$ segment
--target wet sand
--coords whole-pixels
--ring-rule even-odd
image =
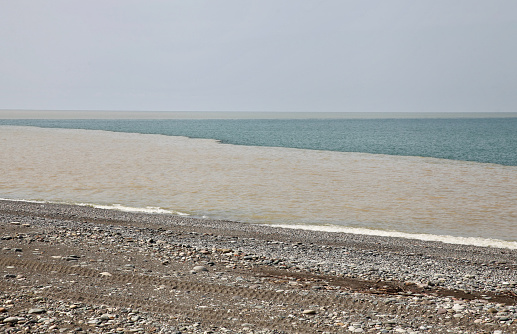
[[[6,201],[0,201],[0,270],[0,332],[75,332],[121,333],[130,332],[155,333],[341,333],[360,332],[383,333],[517,333],[517,250],[458,245],[408,239],[286,229],[224,221],[205,220],[158,214],[130,213],[77,206]]]

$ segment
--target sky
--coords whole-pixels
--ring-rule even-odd
[[[0,109],[92,110],[166,111],[401,112],[517,112],[517,1],[513,0],[321,0],[317,1],[293,0],[180,0],[89,0],[1,0],[0,5]]]

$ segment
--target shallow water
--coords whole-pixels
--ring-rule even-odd
[[[0,126],[0,197],[4,198],[107,205],[119,204],[128,207],[154,207],[193,215],[269,224],[308,224],[314,226],[325,224],[398,232],[490,238],[517,242],[517,167],[439,159],[268,147],[255,147],[221,144],[213,140],[87,130],[49,129]]]

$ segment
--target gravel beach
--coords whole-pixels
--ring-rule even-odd
[[[458,245],[407,239],[276,228],[268,226],[155,214],[131,213],[80,206],[0,200],[0,288],[0,333],[325,333],[517,333],[517,250]]]

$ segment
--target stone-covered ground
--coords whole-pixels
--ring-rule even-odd
[[[166,215],[134,214],[76,206],[0,201],[0,332],[11,333],[303,333],[517,333],[517,250],[464,246],[400,239],[283,229],[221,221],[199,220]]]

